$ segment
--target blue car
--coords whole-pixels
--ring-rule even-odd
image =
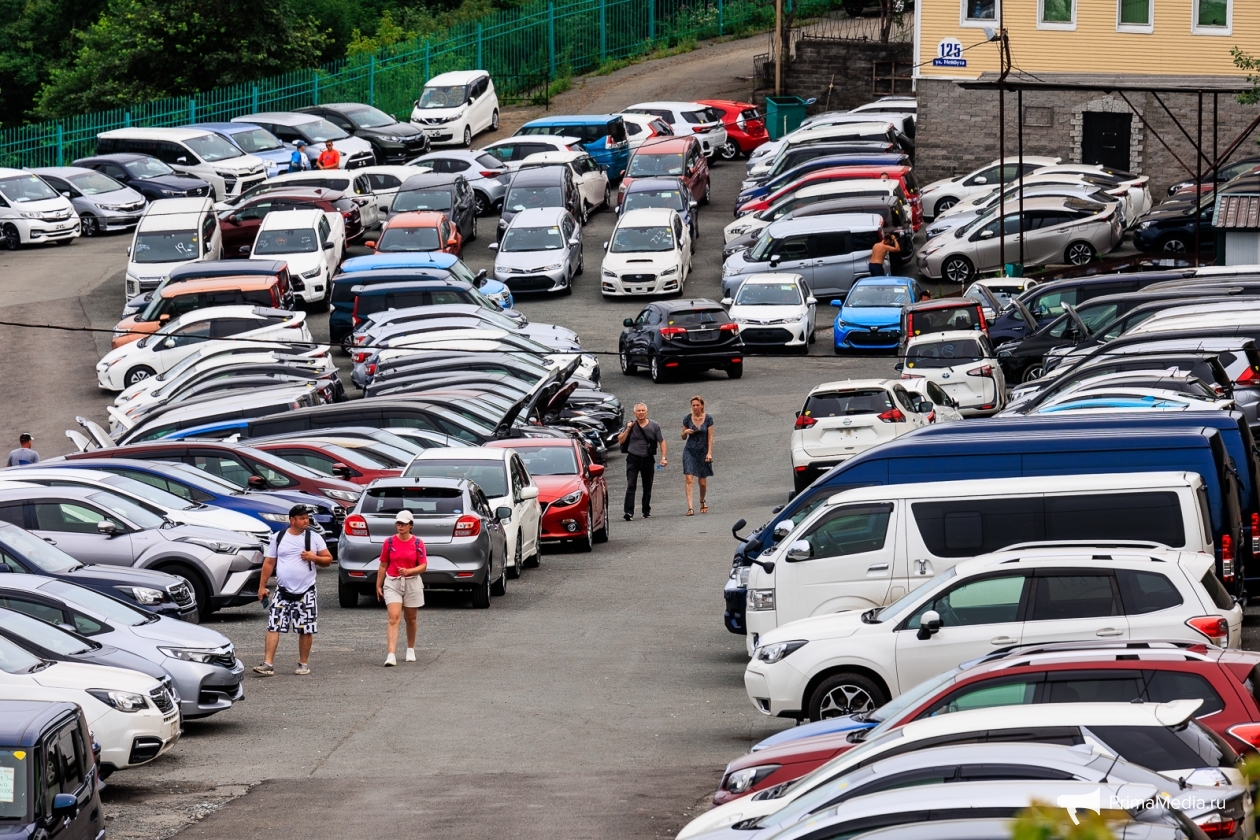
[[[736,200],[736,207],[774,193],[808,174],[824,169],[852,166],[896,166],[909,165],[909,157],[899,154],[881,154],[875,155],[853,154],[842,154],[811,159],[776,176],[759,184],[742,189]]]
[[[533,135],[574,137],[580,138],[583,147],[607,174],[610,181],[619,181],[624,175],[631,155],[623,118],[618,114],[572,115],[548,117],[530,121],[516,131],[516,136]]]
[[[843,301],[833,300],[830,305],[840,307],[834,323],[834,352],[839,354],[848,349],[895,349],[901,341],[901,320],[903,307],[918,300],[921,292],[919,282],[913,278],[880,276],[862,278],[856,281]]]
[[[1092,410],[1167,410],[1184,411],[1191,407],[1189,403],[1176,400],[1151,396],[1141,397],[1084,397],[1041,409],[1034,413],[1043,414],[1071,411]]]
[[[202,123],[190,127],[212,131],[224,137],[244,152],[258,157],[266,161],[268,178],[287,172],[294,147],[282,141],[269,131],[256,125],[227,122],[229,123]]]

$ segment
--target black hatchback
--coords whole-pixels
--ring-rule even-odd
[[[409,123],[400,122],[392,116],[370,105],[359,103],[332,103],[299,109],[299,112],[321,116],[348,133],[366,141],[372,146],[377,164],[401,164],[430,151],[429,139],[420,129]]]
[[[588,218],[570,169],[563,165],[530,167],[516,172],[508,186],[504,199],[496,237],[501,240],[508,226],[517,213],[527,209],[551,207],[564,208],[584,225]]]
[[[210,194],[210,185],[204,180],[178,173],[162,161],[147,155],[131,153],[113,153],[74,160],[72,166],[96,170],[139,192],[149,201],[165,198],[206,196]]]
[[[739,326],[717,302],[706,299],[691,299],[647,304],[635,319],[626,318],[619,343],[620,364],[623,375],[633,375],[641,365],[648,367],[653,382],[660,383],[671,374],[685,370],[700,371],[714,369],[724,370],[730,378],[737,379],[743,376],[743,343],[740,337]]]
[[[83,711],[74,703],[15,700],[0,701],[0,778],[4,779],[4,796],[0,796],[0,823],[7,838],[97,838],[105,835],[105,822],[98,790],[98,774],[94,757],[92,737]],[[39,659],[23,656],[23,666],[38,667]]]
[[[445,213],[450,223],[458,228],[465,244],[477,237],[477,220],[475,196],[466,179],[461,175],[431,173],[412,176],[403,182],[394,199],[389,214],[390,219],[401,212],[432,211]]]

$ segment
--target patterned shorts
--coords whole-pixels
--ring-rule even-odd
[[[314,584],[299,600],[290,602],[282,599],[277,592],[272,601],[268,616],[268,632],[288,633],[291,625],[298,634],[317,634],[317,592]]]

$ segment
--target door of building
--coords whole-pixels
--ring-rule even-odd
[[[1082,163],[1089,164],[1097,164],[1125,171],[1130,170],[1131,115],[1127,113],[1093,112],[1083,112]]]

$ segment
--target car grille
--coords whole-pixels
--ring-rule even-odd
[[[413,119],[412,122],[423,125],[430,126],[435,126],[444,125],[450,121],[450,118],[427,118]]]
[[[181,582],[168,588],[168,593],[173,601],[181,608],[189,607],[195,604],[195,599],[192,591],[187,583]]]
[[[266,180],[266,176],[260,176],[258,177],[247,178],[241,181],[241,191],[242,193],[257,185],[262,183]]]
[[[739,334],[745,343],[783,343],[792,339],[793,335],[789,330],[782,328],[770,328],[766,327],[754,328],[745,327]]]
[[[160,277],[141,277],[139,280],[139,293],[143,293],[155,290],[161,283],[164,278]]]
[[[621,276],[622,282],[644,283],[649,282],[655,282],[656,278],[656,274],[626,274]]]
[[[855,346],[876,346],[894,344],[898,343],[900,338],[899,330],[880,330],[878,331],[853,331],[848,333],[845,340],[849,344]]]
[[[236,659],[232,645],[228,645],[221,649],[220,653],[212,658],[211,663],[230,669],[234,667],[236,663]]]
[[[549,276],[511,276],[505,280],[505,284],[514,292],[545,291],[553,288],[554,282]]]
[[[153,689],[148,693],[156,708],[162,713],[164,717],[175,712],[176,708],[170,687],[164,684],[162,687]]]

